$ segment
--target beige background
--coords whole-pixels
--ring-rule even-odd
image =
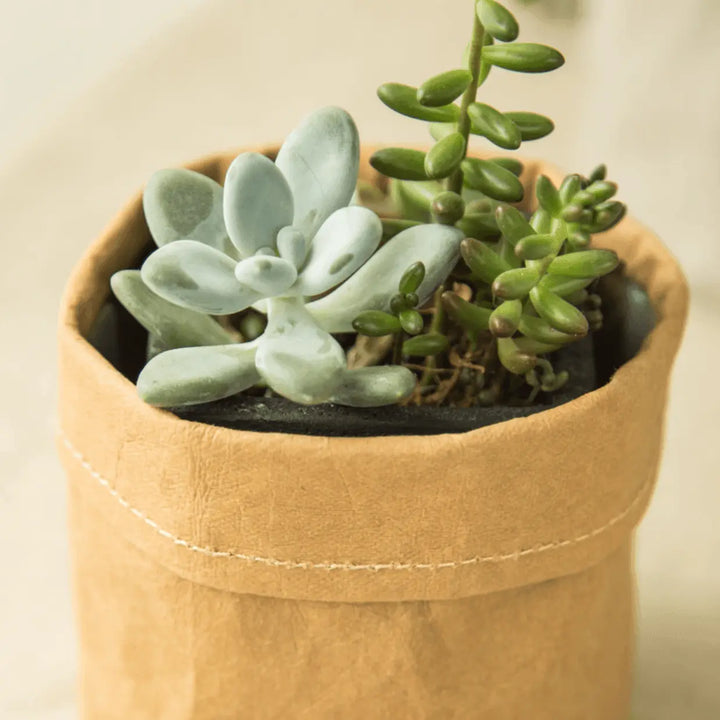
[[[0,427],[0,717],[15,720],[73,718],[74,649],[66,562],[63,479],[54,456],[54,329],[57,301],[68,272],[81,252],[123,202],[158,167],[178,164],[205,152],[282,138],[305,112],[324,104],[342,104],[355,115],[365,142],[424,140],[420,124],[394,116],[376,101],[373,89],[384,80],[419,82],[431,73],[455,66],[467,32],[469,0],[151,0],[25,0],[22,4],[1,0],[0,214],[4,263],[0,264],[1,397]],[[720,549],[717,427],[720,422],[720,396],[714,361],[720,347],[720,293],[715,278],[720,260],[720,237],[711,216],[720,188],[720,41],[720,6],[709,0],[685,0],[683,14],[672,0],[552,0],[541,0],[518,12],[525,39],[555,43],[569,58],[565,69],[540,78],[497,73],[486,86],[486,99],[504,109],[530,109],[553,115],[559,128],[553,137],[526,148],[572,170],[588,170],[596,161],[607,161],[634,213],[656,228],[684,263],[693,285],[694,301],[688,337],[676,370],[665,461],[656,501],[639,534],[640,639],[636,707],[638,720],[708,720],[720,717],[720,573],[716,568]],[[580,10],[573,18],[561,14],[574,6]]]

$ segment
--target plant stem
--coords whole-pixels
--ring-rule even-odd
[[[430,333],[441,333],[443,329],[445,314],[441,299],[445,289],[444,283],[435,292],[433,300],[434,313],[430,328]],[[425,369],[421,378],[420,383],[420,387],[426,387],[432,378],[433,372],[437,367],[436,357],[430,355],[425,362]]]
[[[485,29],[479,18],[475,2],[473,0],[474,21],[469,63],[469,68],[472,77],[471,82],[464,94],[462,100],[460,117],[458,123],[458,131],[465,140],[465,155],[466,157],[472,124],[468,112],[470,105],[476,101],[477,93],[480,83],[480,75],[485,34]],[[454,192],[461,194],[463,186],[463,171],[459,169],[447,180],[447,189]]]

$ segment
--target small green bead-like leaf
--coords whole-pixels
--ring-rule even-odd
[[[572,174],[565,177],[559,189],[560,200],[563,206],[565,206],[572,202],[577,193],[582,190],[582,182],[580,176],[576,174]]]
[[[524,167],[522,163],[514,158],[492,158],[491,161],[499,165],[513,174],[518,177],[522,174]]]
[[[510,266],[493,250],[485,243],[472,238],[467,238],[461,242],[461,253],[463,258],[470,269],[473,276],[484,282],[489,284],[493,282],[495,278],[510,269]]]
[[[427,107],[419,102],[417,98],[418,90],[412,87],[396,83],[388,83],[381,86],[378,90],[378,96],[383,103],[396,112],[412,118],[430,122],[458,122],[460,110],[456,105],[450,105],[439,107]]]
[[[461,298],[455,293],[449,291],[442,294],[442,300],[443,306],[449,317],[457,324],[473,335],[488,330],[490,317],[492,312],[490,309],[478,306]]]
[[[467,237],[479,240],[496,239],[500,233],[495,216],[491,213],[473,213],[465,215],[462,219],[457,222],[457,226],[463,233]]]
[[[595,181],[585,189],[585,192],[589,194],[593,200],[593,204],[598,204],[603,203],[611,199],[618,192],[618,187],[616,183],[605,181]]]
[[[520,333],[529,338],[545,344],[556,345],[562,345],[578,340],[577,336],[561,332],[553,327],[545,320],[539,317],[523,314],[520,319],[518,328]]]
[[[468,69],[459,69],[446,72],[433,77],[421,85],[416,94],[417,100],[420,104],[426,107],[440,107],[449,105],[457,100],[468,88],[472,80],[472,76]]]
[[[545,137],[553,132],[555,128],[554,122],[550,118],[536,113],[528,112],[508,112],[504,115],[517,126],[521,135],[522,141],[531,141],[540,139]]]
[[[621,222],[625,216],[627,211],[627,207],[624,203],[616,201],[610,201],[596,206],[594,221],[588,226],[587,230],[592,233],[600,233],[611,229]]]
[[[500,304],[493,312],[490,319],[489,326],[490,331],[495,337],[502,338],[510,337],[517,332],[522,313],[522,302],[519,300],[508,300]]]
[[[468,113],[472,121],[472,132],[487,138],[496,145],[503,148],[512,150],[520,147],[522,140],[520,131],[516,124],[505,115],[487,104],[476,102],[469,106]]]
[[[585,208],[573,200],[572,204],[565,206],[561,213],[561,217],[566,221],[572,223],[577,223],[588,224],[593,222],[594,217],[592,211]]]
[[[519,210],[511,206],[501,206],[497,208],[495,215],[498,225],[504,237],[514,246],[525,237],[536,234],[534,229]]]
[[[386,148],[375,153],[370,160],[372,167],[386,176],[400,180],[418,181],[427,179],[425,168],[425,153],[417,150],[402,148]]]
[[[521,351],[515,340],[508,338],[500,338],[498,341],[498,357],[502,365],[511,373],[517,375],[523,375],[533,369],[537,363],[537,357],[531,354]]]
[[[399,316],[399,321],[404,331],[409,334],[415,336],[421,333],[424,326],[424,322],[421,314],[412,308],[401,312]]]
[[[541,207],[548,211],[552,216],[557,217],[561,213],[562,205],[558,191],[550,179],[543,175],[538,178],[536,185],[536,195]]]
[[[385,312],[373,310],[361,312],[352,323],[354,329],[358,333],[372,337],[380,337],[396,333],[401,330],[401,325],[399,319],[395,316]]]
[[[448,349],[449,345],[449,341],[447,337],[439,333],[428,333],[430,334],[420,335],[409,339],[404,342],[402,348],[402,354],[405,356],[415,356],[424,357],[433,356],[441,353]]]
[[[532,43],[514,43],[505,45],[495,45],[484,50],[483,59],[495,66],[512,71],[530,73],[540,73],[552,71],[564,65],[564,57],[560,52],[549,46]]]
[[[563,255],[554,259],[548,268],[548,273],[576,278],[600,277],[613,271],[619,265],[619,258],[613,251],[600,249],[592,249]]]
[[[539,286],[535,286],[529,293],[532,304],[539,316],[545,320],[554,328],[568,334],[581,336],[586,335],[589,329],[587,320],[582,312],[576,307],[557,295]]]
[[[572,252],[589,246],[591,242],[591,236],[588,232],[581,230],[574,230],[568,239],[568,247]]]
[[[461,133],[457,132],[449,135],[435,144],[425,157],[424,166],[425,173],[429,178],[436,179],[446,178],[456,170],[465,156],[466,148],[466,143],[465,139]]]
[[[605,164],[601,164],[595,168],[592,172],[589,177],[589,183],[591,184],[598,181],[602,181],[606,179],[607,173],[607,168]]]
[[[503,299],[522,299],[526,297],[530,291],[539,281],[540,275],[537,269],[529,267],[508,270],[496,278],[492,285],[493,294]]]
[[[524,188],[519,179],[511,172],[491,161],[468,158],[463,161],[461,166],[465,175],[465,182],[471,188],[480,191],[492,198],[507,202],[520,202],[524,195]]]
[[[425,265],[421,262],[416,262],[407,269],[400,280],[399,287],[399,292],[404,295],[416,293],[425,278],[426,272]]]
[[[403,231],[415,226],[422,224],[416,221],[392,218],[383,218],[382,221],[383,233],[382,240],[386,241]]]
[[[411,306],[408,301],[406,295],[399,293],[391,298],[390,303],[390,311],[395,315],[399,316],[399,314],[406,310],[411,309]]]
[[[559,349],[562,346],[556,343],[543,342],[527,337],[519,336],[514,339],[516,343],[518,350],[525,353],[535,355],[541,355],[553,352]],[[574,340],[580,339],[575,336]]]
[[[594,277],[573,277],[566,275],[547,274],[541,280],[539,284],[544,288],[562,297],[566,297],[589,286],[596,278]]]
[[[515,254],[523,260],[538,260],[546,257],[557,251],[557,240],[552,234],[533,234],[522,239],[515,245]]]
[[[477,11],[479,18],[485,29],[491,36],[503,42],[511,42],[517,39],[519,32],[519,27],[517,21],[511,12],[502,5],[494,0],[479,0],[477,3]]]
[[[450,191],[443,191],[434,198],[431,209],[434,218],[442,224],[453,225],[459,221],[464,216],[466,208],[465,200],[457,193]]]
[[[531,216],[530,223],[536,234],[548,234],[552,231],[553,225],[553,219],[550,213],[545,208],[541,207]]]

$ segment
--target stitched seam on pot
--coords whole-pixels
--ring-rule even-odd
[[[287,569],[363,571],[408,570],[442,570],[489,563],[496,563],[514,560],[527,556],[557,550],[587,541],[601,534],[624,520],[642,500],[652,484],[651,480],[645,483],[628,506],[603,526],[569,540],[557,541],[509,553],[474,557],[462,560],[436,563],[396,562],[374,563],[343,563],[300,561],[292,561],[221,550],[200,546],[178,537],[160,526],[140,510],[136,508],[115,489],[107,479],[103,477],[75,447],[63,431],[59,431],[60,438],[71,454],[88,473],[122,506],[161,536],[169,540],[174,544],[196,553],[215,558],[237,559],[252,563]]]

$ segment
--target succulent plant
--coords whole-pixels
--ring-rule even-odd
[[[388,405],[409,396],[417,377],[401,365],[348,369],[344,347],[331,333],[353,332],[352,321],[361,310],[388,310],[405,266],[420,261],[428,272],[417,289],[418,302],[425,302],[456,265],[462,235],[457,229],[435,225],[414,225],[379,249],[383,233],[380,219],[368,208],[349,205],[356,187],[359,161],[358,132],[349,114],[337,108],[326,108],[311,115],[285,142],[275,161],[256,153],[243,153],[232,162],[223,187],[208,178],[188,170],[163,170],[151,178],[143,198],[149,228],[158,247],[137,271],[121,271],[111,281],[118,298],[165,350],[151,359],[138,377],[138,392],[148,403],[168,407],[210,402],[262,385],[295,402],[306,404],[329,402],[358,406]],[[267,325],[258,336],[244,343],[210,317],[235,315],[252,307],[267,315]]]
[[[360,333],[377,334],[379,326],[389,329],[395,339],[395,362],[425,356],[421,384],[413,399],[421,404],[450,402],[463,405],[534,401],[539,393],[556,391],[568,380],[567,373],[555,373],[549,357],[555,351],[602,325],[601,299],[593,290],[594,281],[618,267],[615,253],[590,248],[591,236],[615,226],[625,214],[625,205],[612,199],[618,186],[605,180],[606,171],[603,165],[588,178],[570,174],[558,189],[544,176],[535,186],[539,209],[530,216],[516,207],[525,194],[522,163],[511,157],[477,158],[469,155],[469,140],[479,135],[504,150],[517,150],[523,142],[541,139],[555,130],[551,119],[532,112],[504,112],[478,100],[478,90],[494,68],[535,74],[553,71],[565,64],[562,54],[550,46],[517,41],[520,26],[511,12],[495,0],[473,0],[473,32],[462,66],[434,76],[416,88],[396,83],[383,84],[377,92],[383,103],[400,114],[428,123],[435,143],[428,152],[404,148],[387,148],[375,153],[370,163],[389,179],[395,213],[382,220],[385,237],[417,224],[430,222],[458,228],[465,238],[461,245],[463,261],[436,294],[432,305],[424,309],[420,325],[414,308],[397,306],[413,323],[401,323],[402,316],[358,315],[355,327]],[[421,370],[406,360],[405,366]]]
[[[501,111],[479,100],[478,91],[494,68],[527,73],[546,73],[564,65],[562,53],[546,45],[518,41],[519,25],[512,13],[496,0],[473,0],[473,32],[462,65],[432,77],[417,88],[390,82],[379,87],[378,97],[397,113],[428,123],[435,142],[428,152],[403,147],[382,149],[370,159],[374,168],[391,179],[387,194],[381,186],[372,188],[372,206],[383,210],[383,219],[361,204],[351,204],[358,187],[359,139],[353,119],[337,107],[316,112],[288,137],[275,161],[256,153],[243,153],[232,162],[223,185],[189,170],[163,170],[152,177],[143,196],[148,226],[158,247],[138,270],[118,272],[111,281],[117,297],[150,333],[149,361],[138,379],[139,394],[149,403],[167,407],[209,402],[254,388],[305,404],[330,402],[355,406],[375,406],[400,402],[465,405],[526,402],[564,386],[568,373],[553,371],[552,353],[602,327],[603,313],[594,282],[618,266],[616,254],[591,247],[592,235],[614,227],[626,214],[602,165],[587,178],[570,174],[558,188],[544,176],[536,184],[537,210],[524,212],[518,204],[526,198],[522,163],[513,157],[477,158],[469,153],[471,137],[480,136],[507,152],[552,133],[553,120],[530,111]]]

